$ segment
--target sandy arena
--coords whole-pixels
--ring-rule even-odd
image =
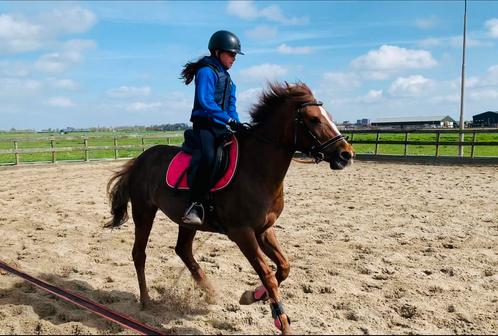
[[[439,166],[357,162],[345,171],[331,171],[327,164],[315,165],[292,163],[285,181],[286,205],[276,227],[278,237],[291,263],[291,274],[281,287],[287,312],[291,318],[294,332],[298,334],[463,334],[497,334],[498,323],[498,168],[491,166]],[[268,305],[261,302],[248,306],[239,305],[240,294],[259,285],[259,279],[234,243],[223,235],[199,233],[195,240],[196,257],[217,290],[216,300],[213,304],[195,284],[174,251],[178,227],[161,213],[156,218],[147,251],[146,273],[153,306],[142,311],[138,302],[138,285],[131,256],[134,226],[131,219],[120,229],[112,231],[101,227],[110,217],[105,187],[110,175],[122,165],[121,161],[80,164],[64,164],[0,168],[0,259],[30,274],[80,294],[159,329],[167,334],[277,334]],[[132,334],[128,330],[39,290],[16,277],[0,271],[0,334]]]

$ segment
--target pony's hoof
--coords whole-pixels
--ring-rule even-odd
[[[253,291],[245,291],[242,295],[239,301],[240,304],[244,305],[248,305],[258,301],[266,301],[270,298],[268,292],[264,286],[265,285],[260,285]]]
[[[217,303],[218,296],[216,291],[209,281],[207,279],[203,279],[197,283],[200,289],[204,292],[205,296],[205,299],[208,304],[213,304]]]
[[[150,299],[146,299],[148,300],[141,300],[140,305],[141,310],[146,310],[149,306],[150,308]]]
[[[284,335],[291,335],[293,334],[292,330],[290,326],[290,321],[289,317],[285,314],[281,314],[280,318],[274,320],[275,325],[277,329],[281,330],[283,336]]]
[[[254,297],[254,291],[250,290],[246,290],[242,295],[239,301],[239,304],[244,305],[249,305],[257,301]]]

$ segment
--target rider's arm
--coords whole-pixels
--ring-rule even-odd
[[[204,67],[199,69],[195,77],[197,99],[206,114],[205,116],[222,122],[226,124],[231,117],[217,105],[215,101],[215,90],[217,79],[217,75],[210,67]]]
[[[238,114],[236,108],[236,85],[232,82],[230,95],[229,104],[227,111],[228,114],[230,118],[234,119],[238,122],[240,122]]]

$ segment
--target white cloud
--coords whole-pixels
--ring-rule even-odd
[[[463,40],[463,35],[459,35],[455,36],[436,38],[430,38],[424,39],[418,42],[418,46],[425,48],[439,47],[443,47],[462,48]],[[466,47],[491,47],[494,45],[491,42],[467,37],[466,40]]]
[[[30,95],[40,93],[44,85],[41,81],[37,80],[30,79],[8,78],[0,78],[0,96],[11,97],[16,97],[20,95]]]
[[[38,15],[29,18],[22,15],[4,14],[0,14],[0,53],[20,53],[34,51],[46,47],[63,35],[78,33],[82,33],[88,30],[95,24],[96,20],[95,16],[91,11],[77,7],[69,8],[53,10],[49,12],[44,12]]]
[[[239,93],[238,96],[238,102],[255,102],[256,100],[262,92],[264,88],[251,88],[246,90]]]
[[[441,38],[426,38],[428,39],[424,39],[418,42],[418,45],[425,48],[437,47],[442,45],[443,43],[443,39]]]
[[[256,2],[252,1],[229,1],[226,9],[229,14],[236,16],[245,20],[254,20],[260,18],[266,18],[267,20],[284,24],[293,25],[306,24],[310,20],[306,17],[299,18],[295,17],[290,18],[286,16],[278,5],[272,5],[262,8],[261,9],[257,7]]]
[[[121,87],[108,90],[106,93],[109,97],[118,98],[136,97],[139,96],[149,96],[151,92],[151,88],[147,86],[143,87],[121,86]]]
[[[126,108],[129,111],[136,111],[138,112],[156,110],[164,105],[163,104],[159,102],[135,102],[131,104]]]
[[[471,76],[465,79],[465,87],[470,89],[479,88],[487,88],[491,87],[496,86],[498,87],[498,65],[493,65],[488,68],[485,74],[481,76]],[[461,83],[461,79],[460,77],[451,81],[450,85],[452,89],[460,89]]]
[[[472,90],[469,94],[470,98],[474,100],[477,100],[491,98],[498,98],[498,89],[494,89],[490,88],[488,89],[482,89]]]
[[[9,61],[0,61],[0,76],[17,77],[25,77],[29,75],[30,73],[30,69],[29,65],[24,62],[20,62],[16,61],[17,62]]]
[[[258,87],[256,88],[250,88],[239,93],[237,93],[237,109],[241,120],[249,120],[249,112],[252,106],[257,102],[259,97],[263,91],[263,87]]]
[[[305,46],[301,47],[291,47],[284,43],[284,44],[279,45],[277,48],[277,52],[284,54],[309,54],[313,52],[313,48]]]
[[[338,72],[331,72],[323,74],[324,84],[332,90],[334,90],[337,88],[342,88],[351,89],[358,88],[361,84],[361,80],[357,74],[349,72],[350,73]]]
[[[435,27],[439,22],[438,18],[434,16],[430,16],[432,17],[421,18],[416,20],[415,23],[416,26],[421,29],[429,29]]]
[[[433,81],[424,77],[420,75],[415,75],[407,77],[400,77],[395,80],[391,85],[388,91],[392,96],[398,96],[402,97],[411,96],[419,96],[430,92],[428,92],[434,85]]]
[[[96,43],[94,40],[82,39],[72,39],[65,42],[61,45],[61,49],[71,52],[80,52],[80,53],[87,50],[88,49],[93,49],[96,47]]]
[[[14,17],[3,13],[0,17],[0,52],[14,53],[32,51],[41,47],[42,43],[42,27],[36,24],[31,23],[20,17]]]
[[[250,20],[258,18],[258,9],[253,1],[229,1],[227,8],[228,13],[239,17],[243,19]]]
[[[486,28],[488,29],[488,33],[491,37],[498,38],[498,18],[492,18],[494,19],[487,20],[485,23]]]
[[[240,70],[240,75],[246,78],[256,80],[272,80],[284,75],[289,71],[284,67],[279,65],[266,63],[264,64],[258,65],[250,67],[249,68]]]
[[[250,30],[246,31],[246,35],[250,38],[258,40],[270,40],[276,37],[277,33],[277,28],[263,25],[260,25]]]
[[[460,102],[460,95],[458,94],[446,94],[448,95],[443,95],[435,96],[430,100],[436,103],[456,103]]]
[[[363,101],[368,103],[369,102],[373,102],[381,100],[383,97],[383,90],[371,90],[363,97]]]
[[[82,58],[81,54],[76,52],[56,52],[54,53],[44,54],[36,61],[34,65],[35,69],[41,72],[52,74],[62,73],[71,65],[80,62]]]
[[[412,69],[429,68],[434,66],[438,63],[433,58],[430,52],[423,50],[415,50],[402,48],[390,45],[383,45],[377,50],[371,50],[365,55],[363,55],[355,59],[351,62],[351,66],[356,69],[362,70],[385,71],[397,71],[407,69]]]
[[[47,103],[48,105],[56,107],[72,107],[76,105],[74,103],[70,98],[66,97],[60,96],[58,97],[54,97],[48,100]]]
[[[61,34],[82,33],[90,29],[96,22],[96,16],[91,11],[77,7],[70,8],[56,9],[51,11],[42,13],[39,16],[39,21],[45,28],[49,32],[55,35]]]
[[[75,90],[79,87],[77,83],[74,81],[70,79],[53,79],[52,82],[53,87],[61,89],[71,90]]]

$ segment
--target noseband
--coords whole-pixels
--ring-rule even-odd
[[[324,104],[318,100],[313,102],[308,102],[304,103],[300,106],[296,112],[296,115],[294,119],[295,130],[294,131],[294,141],[293,146],[294,148],[315,159],[315,162],[318,163],[324,160],[325,158],[324,150],[334,144],[342,140],[347,140],[347,138],[340,134],[336,136],[329,139],[322,143],[319,141],[317,137],[307,125],[304,121],[302,109],[308,106],[321,106]],[[303,150],[298,148],[298,133],[300,127],[304,127],[305,132],[310,138],[312,142],[311,147]]]

